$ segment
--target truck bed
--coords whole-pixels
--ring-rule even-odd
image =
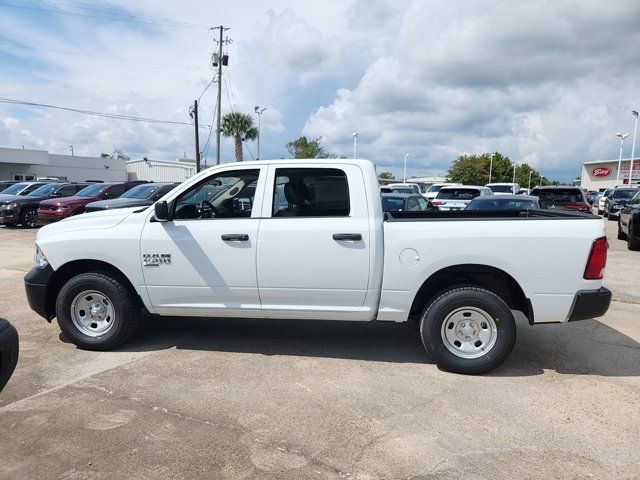
[[[601,217],[589,213],[575,212],[565,210],[553,209],[548,210],[476,210],[442,211],[434,210],[418,212],[385,212],[384,220],[387,222],[442,221],[481,220],[489,220],[494,221],[498,220],[549,219],[565,220],[596,219],[600,219]]]

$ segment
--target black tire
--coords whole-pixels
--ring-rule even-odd
[[[617,239],[620,240],[625,240],[627,239],[627,235],[622,231],[621,224],[621,219],[619,219],[618,222],[618,226]]]
[[[509,308],[501,298],[486,289],[470,286],[451,288],[442,292],[431,304],[426,307],[420,322],[420,332],[423,345],[439,366],[452,372],[464,374],[481,374],[491,371],[503,363],[509,356],[515,343],[516,335],[516,328],[514,316]],[[451,352],[445,344],[443,337],[443,324],[449,315],[465,307],[470,307],[482,310],[490,316],[495,324],[497,336],[493,345],[487,352],[476,358],[463,358]]]
[[[61,330],[71,342],[81,349],[102,351],[114,349],[127,341],[135,333],[140,321],[140,308],[135,296],[124,286],[122,282],[105,273],[92,272],[80,274],[72,278],[64,284],[59,293],[56,302],[56,312],[57,320]],[[103,335],[91,336],[84,333],[74,324],[71,311],[73,299],[84,291],[93,291],[104,295],[111,303],[115,313],[113,323]]]
[[[616,221],[617,219],[617,217],[612,216],[610,213],[607,215],[607,219],[610,221]]]
[[[27,208],[22,211],[19,222],[22,228],[33,228],[37,227],[37,209],[31,208]]]
[[[640,250],[640,240],[637,236],[635,230],[634,232],[634,227],[631,220],[628,225],[627,244],[629,250],[637,251]]]

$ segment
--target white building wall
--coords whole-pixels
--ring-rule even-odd
[[[580,186],[588,190],[598,190],[608,188],[612,188],[617,185],[628,184],[629,179],[630,159],[626,159],[621,162],[619,181],[617,181],[618,175],[618,160],[593,161],[584,163],[582,167]],[[640,159],[634,159],[632,183],[638,183],[640,180]]]
[[[143,180],[157,182],[182,182],[195,174],[195,166],[188,163],[166,161],[150,160],[133,160],[126,163],[126,166],[129,180]]]
[[[104,181],[126,181],[127,177],[125,161],[121,160],[106,158],[50,154],[46,151],[8,148],[0,148],[0,179],[13,179],[13,175],[32,175],[36,177],[52,177],[61,178],[71,181],[99,180]]]

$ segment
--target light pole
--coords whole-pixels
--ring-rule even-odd
[[[356,159],[357,157],[357,138],[359,135],[359,133],[357,132],[353,132],[352,137],[353,135],[353,158]]]
[[[635,117],[634,133],[633,137],[630,163],[629,184],[630,186],[632,182],[633,172],[633,165],[635,153],[636,138],[637,134],[639,113],[635,110],[631,112]]]
[[[493,160],[495,153],[492,153],[490,156],[490,166],[489,175],[489,179],[488,183],[491,183],[492,177],[492,166]]]
[[[514,162],[513,168],[513,172],[512,189],[512,193],[515,194],[515,180],[516,168],[517,164],[515,163]]]
[[[260,160],[260,144],[261,124],[261,116],[263,112],[268,109],[266,107],[261,109],[260,108],[259,106],[255,106],[254,110],[258,117],[258,126],[257,147],[257,155],[256,160]]]
[[[620,138],[620,146],[619,157],[618,168],[617,172],[616,185],[618,185],[620,180],[620,176],[621,164],[623,149],[624,141],[629,135],[629,133],[624,134],[620,133],[616,133],[617,137]]]
[[[406,175],[407,159],[410,155],[410,153],[406,153],[404,157],[404,162],[403,179],[403,183],[406,183]]]
[[[531,182],[532,174],[533,170],[530,170],[529,174],[528,185],[528,190],[532,189],[531,188]]]

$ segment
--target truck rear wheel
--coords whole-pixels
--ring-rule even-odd
[[[443,292],[426,308],[422,316],[420,326],[421,338],[424,346],[440,367],[453,372],[465,374],[482,374],[492,370],[504,362],[511,352],[515,343],[516,333],[515,321],[512,312],[503,300],[492,292],[478,287],[454,287]]]
[[[133,334],[138,326],[140,318],[139,309],[134,296],[120,281],[106,274],[100,273],[84,273],[73,277],[64,284],[58,295],[56,303],[56,314],[58,323],[62,331],[70,341],[80,348],[90,350],[108,350],[116,348],[128,340]]]

